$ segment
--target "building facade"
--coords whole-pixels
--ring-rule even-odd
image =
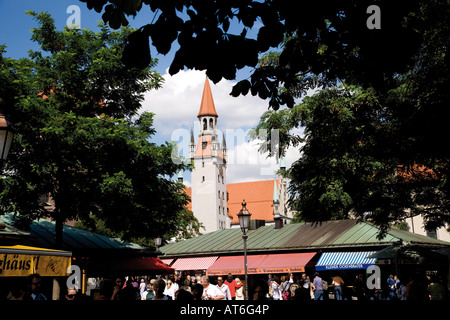
[[[192,210],[199,221],[204,225],[206,233],[230,227],[230,219],[227,212],[226,167],[227,169],[226,156],[226,146],[224,141],[220,145],[218,134],[218,116],[215,107],[208,78],[205,83],[199,112],[197,116],[200,128],[196,144],[193,133],[191,130],[190,157],[195,165],[191,175],[191,180],[192,190],[191,194],[192,204]]]
[[[227,148],[224,135],[221,144],[218,134],[218,115],[215,106],[209,81],[206,78],[204,86],[200,108],[197,116],[199,123],[199,132],[197,138],[191,129],[190,148],[190,157],[194,164],[194,168],[191,174],[191,187],[186,190],[192,201],[188,207],[205,228],[201,233],[209,233],[217,230],[228,229],[234,226],[238,226],[237,214],[241,208],[241,203],[245,199],[254,220],[264,220],[266,224],[274,223],[275,218],[282,218],[284,223],[289,223],[293,216],[293,211],[287,206],[287,183],[285,178],[281,176],[277,179],[227,184]],[[283,157],[280,161],[280,167],[285,167]]]

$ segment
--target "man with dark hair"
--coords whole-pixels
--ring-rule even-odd
[[[229,288],[230,293],[232,301],[233,300],[235,300],[236,294],[236,289],[240,288],[244,284],[240,283],[238,284],[233,278],[232,274],[230,273],[229,273],[226,280],[225,279],[224,284],[228,286]]]
[[[314,275],[315,277],[312,284],[312,287],[314,291],[314,300],[322,300],[324,299],[323,290],[323,281],[318,272],[317,271]]]
[[[26,293],[24,297],[24,300],[47,300],[46,296],[41,292],[41,276],[38,274],[32,274],[27,277],[26,282]]]

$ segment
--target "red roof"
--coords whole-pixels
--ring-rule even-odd
[[[239,223],[237,216],[242,207],[242,201],[245,199],[247,210],[252,214],[251,219],[254,220],[258,219],[268,221],[273,221],[273,194],[274,184],[273,180],[265,180],[261,181],[256,181],[239,183],[229,184],[227,185],[228,199],[227,205],[229,210],[229,215],[233,218],[231,223]],[[279,186],[279,180],[277,180],[277,189]]]
[[[187,195],[192,199],[192,188],[186,188],[185,190]],[[190,200],[189,203],[187,205],[187,209],[191,211],[192,211],[192,203]]]
[[[412,180],[424,179],[425,180],[435,180],[439,179],[435,171],[423,165],[417,164],[413,165],[409,167],[403,166],[402,165],[398,166],[398,170],[397,174],[399,175],[407,181]]]
[[[248,211],[252,214],[251,219],[258,220],[273,221],[273,187],[274,185],[273,180],[265,180],[261,181],[257,181],[229,184],[227,184],[227,195],[228,197],[227,206],[229,210],[228,214],[232,217],[232,223],[238,223],[237,215],[241,209],[243,198],[246,202]],[[186,192],[191,198],[192,192],[191,188],[186,188]],[[191,201],[187,206],[189,210],[193,210]],[[279,181],[277,178],[277,187],[279,187]]]
[[[200,109],[197,117],[204,116],[213,116],[218,117],[215,107],[209,82],[208,78],[205,81],[203,93],[201,103]]]

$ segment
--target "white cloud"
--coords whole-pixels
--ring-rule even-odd
[[[164,76],[165,82],[162,88],[158,90],[153,90],[146,93],[142,108],[142,111],[147,111],[155,113],[155,128],[158,134],[169,139],[173,131],[179,128],[183,128],[190,129],[197,120],[197,114],[199,110],[206,76],[204,72],[192,70],[178,72],[174,77],[166,73]],[[262,113],[266,111],[268,106],[268,102],[256,97],[249,95],[235,98],[229,95],[235,82],[231,81],[223,80],[216,84],[210,83],[216,109],[219,116],[218,121],[218,125],[221,130],[242,128],[243,127],[248,128],[256,125]]]
[[[246,139],[245,134],[249,129],[256,126],[262,114],[268,110],[268,101],[249,95],[235,98],[229,95],[235,82],[223,80],[216,84],[210,83],[216,110],[219,116],[218,121],[219,131],[226,134],[227,139],[228,157],[227,182],[231,183],[270,179],[274,178],[279,165],[262,155],[258,154],[257,142]],[[175,76],[164,74],[165,82],[161,89],[148,92],[145,96],[145,100],[141,111],[147,111],[155,113],[154,124],[157,134],[157,138],[162,141],[169,141],[184,142],[188,144],[190,131],[193,127],[195,135],[198,129],[197,114],[199,110],[206,76],[204,72],[192,70],[178,72]],[[289,149],[285,157],[288,168],[299,156],[298,147]],[[183,173],[185,184],[190,184],[190,173]],[[188,150],[187,144],[184,153]],[[228,137],[231,132],[231,139]]]

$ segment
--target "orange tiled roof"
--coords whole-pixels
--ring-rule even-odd
[[[192,188],[186,188],[185,190],[187,195],[192,199]],[[187,209],[191,211],[192,211],[192,203],[190,200],[189,203],[187,205]]]
[[[247,204],[247,208],[252,215],[251,220],[256,219],[268,221],[273,221],[273,180],[265,180],[261,181],[257,181],[229,184],[227,184],[227,191],[228,199],[227,206],[229,210],[228,214],[232,217],[232,223],[238,223],[237,215],[242,207],[242,201],[244,198]],[[186,188],[186,192],[191,198],[192,188]],[[188,209],[192,211],[192,203],[188,203]],[[279,181],[277,178],[277,187],[279,187]]]
[[[435,171],[423,165],[417,164],[415,164],[410,167],[406,167],[402,165],[399,165],[397,174],[399,175],[406,180],[414,180],[419,179],[434,180],[438,179],[438,178]]]
[[[229,210],[229,214],[232,218],[232,223],[239,223],[237,215],[242,207],[242,201],[245,199],[248,211],[252,214],[251,219],[259,219],[267,221],[273,221],[273,193],[274,185],[273,180],[265,180],[261,181],[257,181],[229,184],[227,185],[228,199],[227,205]],[[279,180],[277,180],[277,189],[279,186]]]
[[[205,81],[203,93],[201,103],[200,109],[197,117],[203,116],[207,116],[208,115],[218,117],[215,107],[209,82],[208,78]]]

